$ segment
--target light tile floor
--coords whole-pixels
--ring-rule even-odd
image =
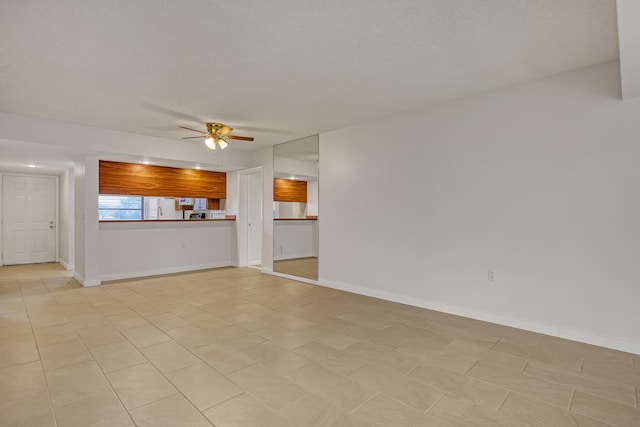
[[[254,269],[221,269],[117,282],[83,289],[57,264],[36,265],[0,267],[0,425],[5,426],[265,426],[639,426],[640,356],[624,353],[265,275]]]

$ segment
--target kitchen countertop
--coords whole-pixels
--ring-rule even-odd
[[[170,219],[156,220],[152,219],[142,220],[99,220],[100,223],[149,223],[172,222],[196,222],[219,221],[235,221],[237,217],[233,216],[229,216],[225,218],[203,219]]]

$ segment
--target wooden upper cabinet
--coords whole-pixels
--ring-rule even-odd
[[[226,173],[138,164],[104,161],[99,161],[99,194],[108,194],[149,196],[172,197],[196,197],[216,199],[226,199]]]
[[[274,201],[287,202],[307,202],[307,181],[299,181],[286,179],[274,178]]]

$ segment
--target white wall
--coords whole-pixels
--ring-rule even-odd
[[[640,100],[619,101],[619,64],[611,63],[451,102],[435,107],[320,134],[321,201],[320,254],[320,283],[336,287],[640,353],[640,284]],[[487,269],[497,269],[497,282],[487,281]]]
[[[274,247],[274,259],[279,260],[317,256],[314,243],[316,242],[317,228],[317,220],[276,220],[273,225]]]
[[[318,180],[312,181],[307,181],[307,216],[318,216]]]
[[[201,221],[151,222],[132,222],[100,223],[99,232],[100,279],[104,281],[124,278],[137,277],[227,266],[232,265],[235,248],[235,221]]]
[[[74,241],[74,209],[75,205],[74,200],[74,172],[72,168],[64,171],[59,178],[59,188],[58,192],[59,196],[58,235],[58,261],[68,270],[72,270],[75,268],[74,263],[75,254]]]
[[[85,156],[76,162],[75,169],[74,195],[75,209],[75,270],[74,277],[85,286],[100,285],[99,235],[98,230],[98,158],[94,156]]]
[[[310,162],[281,157],[274,156],[273,161],[275,172],[281,176],[284,174],[285,178],[290,178],[290,176],[315,177],[317,176],[317,166],[315,162]]]
[[[240,195],[239,171],[234,171],[232,172],[227,172],[226,177],[226,215],[238,215],[239,211]]]
[[[74,232],[75,266],[74,277],[82,284],[84,284],[85,270],[85,244],[84,221],[85,194],[84,189],[84,181],[85,167],[83,159],[79,159],[75,164],[74,171]]]

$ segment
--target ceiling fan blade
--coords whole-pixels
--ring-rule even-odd
[[[233,130],[234,129],[229,127],[229,126],[224,125],[218,129],[217,130],[218,135],[222,136],[226,136],[227,134]]]
[[[249,137],[230,135],[226,135],[225,138],[229,139],[247,141],[251,142],[255,140],[254,139],[253,137]]]
[[[191,137],[184,137],[181,139],[200,139],[205,137],[205,135],[201,136]]]
[[[182,126],[179,126],[180,128],[193,131],[201,133],[206,135],[206,132],[190,128]]]

